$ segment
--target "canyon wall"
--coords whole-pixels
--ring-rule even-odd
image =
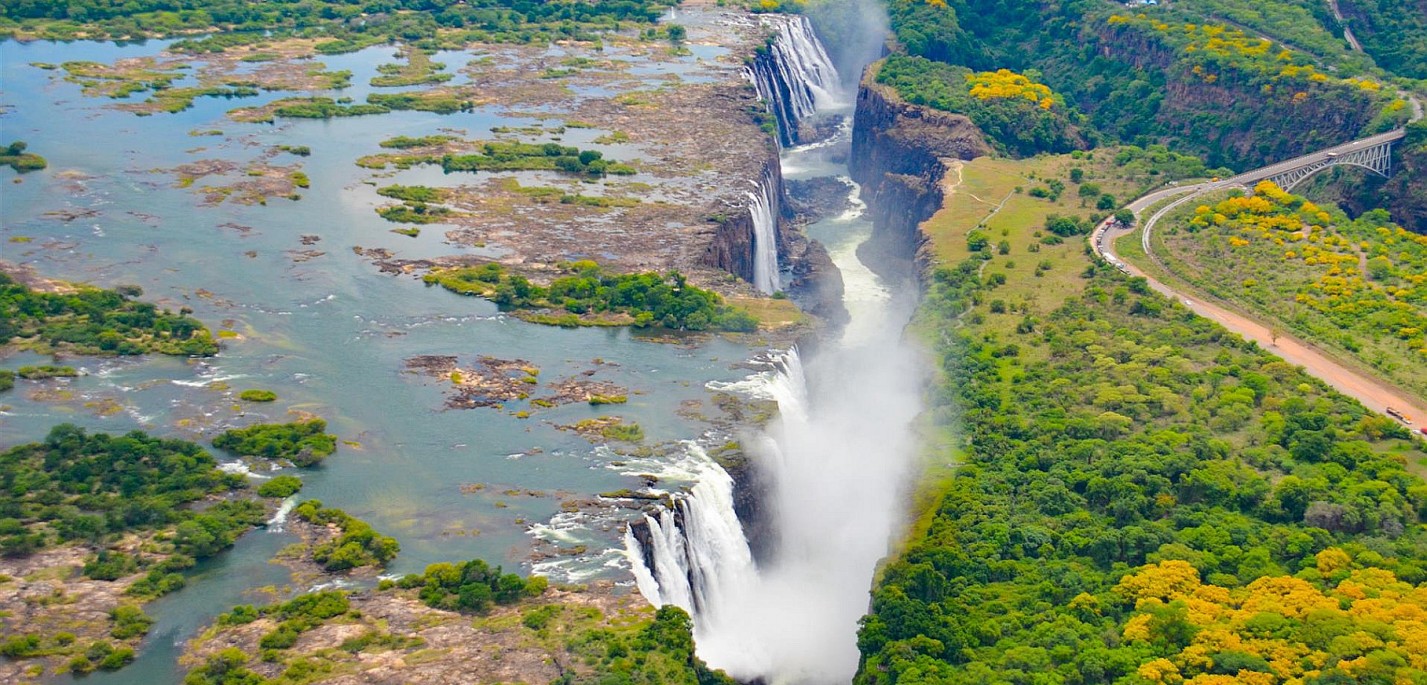
[[[875,65],[866,71],[858,91],[849,164],[851,177],[864,188],[862,194],[874,225],[873,237],[866,247],[865,255],[880,262],[892,259],[911,259],[922,245],[918,225],[941,208],[944,198],[941,185],[948,159],[971,159],[992,153],[992,149],[979,129],[965,116],[914,105],[901,100],[889,87],[875,83]]]

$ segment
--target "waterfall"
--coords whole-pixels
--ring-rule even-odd
[[[781,289],[779,266],[777,234],[780,209],[779,199],[770,174],[766,174],[756,185],[756,190],[747,193],[750,200],[749,211],[751,215],[754,231],[754,285],[762,293],[771,294]]]
[[[290,513],[296,505],[299,497],[295,494],[284,499],[275,513],[266,523],[266,527],[269,532],[279,533],[284,531],[284,527]]]
[[[923,359],[901,336],[916,304],[913,288],[893,289],[857,258],[857,247],[871,237],[872,226],[861,210],[857,184],[847,183],[853,210],[810,226],[809,235],[823,243],[847,285],[842,299],[851,319],[842,333],[805,362],[796,347],[778,356],[770,368],[743,382],[709,387],[778,402],[778,416],[757,436],[742,441],[766,494],[758,500],[760,554],[755,563],[735,512],[731,477],[698,449],[688,451],[702,463],[695,487],[673,496],[672,505],[631,525],[624,541],[639,591],[655,605],[674,604],[691,610],[698,656],[737,679],[780,685],[820,685],[851,682],[858,666],[857,632],[877,564],[904,523],[907,486],[918,448],[911,425],[922,410]],[[836,105],[837,77],[805,18],[783,18],[769,50],[755,60],[750,74],[768,108],[778,114],[784,162],[781,174],[799,175],[819,169],[838,177],[846,173],[845,161],[829,146],[795,146],[799,119]],[[770,171],[748,198],[755,227],[755,284],[766,293],[777,287],[777,177]]]
[[[756,571],[750,550],[734,508],[733,479],[698,444],[684,444],[698,481],[688,492],[675,495],[673,509],[664,509],[655,516],[646,514],[643,521],[648,531],[648,547],[641,542],[630,527],[625,536],[626,553],[633,567],[640,592],[654,605],[673,604],[707,620],[717,616],[720,609],[727,606],[726,596],[753,581]]]
[[[757,88],[759,96],[777,119],[780,141],[785,147],[799,143],[799,123],[823,109],[836,108],[841,102],[841,92],[838,74],[808,19],[802,16],[779,18],[777,32],[770,44],[766,55],[758,58],[750,75]]]

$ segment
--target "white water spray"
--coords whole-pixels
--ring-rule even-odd
[[[758,64],[756,69],[745,71],[745,76],[755,84],[760,97],[778,119],[780,143],[791,145],[798,143],[799,123],[822,110],[834,109],[843,105],[843,93],[837,71],[806,16],[777,17],[777,33],[769,47],[769,60]]]
[[[719,387],[777,401],[780,415],[763,435],[743,443],[768,488],[761,512],[775,536],[767,555],[755,565],[735,516],[731,478],[710,459],[693,490],[675,496],[674,508],[643,520],[649,535],[627,534],[626,547],[640,591],[654,604],[672,603],[692,611],[698,653],[709,663],[744,681],[759,678],[775,685],[821,685],[850,682],[857,666],[856,625],[865,612],[874,571],[903,522],[904,494],[916,452],[911,423],[920,412],[921,358],[901,338],[914,303],[910,293],[901,298],[857,258],[856,247],[871,235],[856,184],[848,182],[851,210],[815,227],[845,281],[844,302],[851,319],[839,340],[828,343],[806,362],[795,348],[776,358],[773,369],[745,382]],[[784,169],[831,169],[821,145],[786,149]],[[804,21],[790,22],[778,39],[791,45]],[[751,196],[756,224],[759,206],[772,207],[771,198]],[[816,108],[816,90],[808,89],[809,99]]]
[[[834,108],[840,104],[838,75],[820,41],[816,36],[808,19],[802,16],[795,16],[780,26],[778,35],[771,47],[784,82],[790,90],[791,104],[799,120],[810,116],[820,109]]]
[[[777,236],[777,222],[780,210],[777,194],[770,179],[766,176],[756,184],[756,190],[748,193],[750,200],[749,211],[751,215],[754,231],[754,285],[762,293],[771,294],[781,289],[779,266]]]

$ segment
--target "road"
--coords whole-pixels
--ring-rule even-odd
[[[1414,433],[1427,423],[1427,404],[1365,373],[1341,363],[1307,342],[1289,335],[1273,333],[1269,327],[1200,293],[1172,288],[1134,265],[1129,264],[1107,252],[1117,238],[1133,232],[1134,228],[1116,228],[1112,219],[1108,219],[1092,232],[1090,239],[1092,247],[1098,256],[1119,265],[1131,275],[1145,278],[1153,289],[1183,304],[1195,313],[1215,321],[1229,330],[1257,343],[1262,348],[1298,366],[1340,392],[1356,399],[1372,411],[1384,413],[1389,406],[1412,418]],[[1236,179],[1256,180],[1257,171],[1233,179],[1165,188],[1143,196],[1127,206],[1141,219],[1143,244],[1148,255],[1154,258],[1149,242],[1150,230],[1171,210],[1208,192],[1244,183]],[[1147,219],[1142,218],[1147,210],[1159,203],[1170,199],[1174,201]]]
[[[1328,0],[1328,4],[1332,13],[1338,22],[1343,25],[1345,39],[1356,52],[1363,53],[1364,51],[1361,45],[1352,32],[1351,27],[1344,22],[1344,17],[1341,11],[1337,0]]]

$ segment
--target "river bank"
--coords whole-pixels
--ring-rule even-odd
[[[163,307],[188,310],[212,328],[223,349],[211,359],[6,356],[5,366],[59,362],[76,367],[77,376],[25,383],[5,396],[0,439],[7,447],[36,439],[58,420],[112,433],[136,429],[204,442],[225,429],[320,414],[338,437],[339,452],[304,476],[302,496],[340,507],[402,542],[390,573],[416,572],[433,562],[478,558],[573,583],[620,576],[622,523],[648,503],[636,495],[663,461],[677,460],[685,440],[723,447],[756,412],[705,383],[742,381],[748,359],[796,334],[772,331],[736,338],[623,329],[565,329],[528,324],[484,302],[374,269],[373,259],[460,263],[497,259],[537,275],[556,262],[587,256],[630,269],[673,269],[783,321],[798,318],[748,285],[757,269],[751,196],[776,149],[745,110],[757,97],[742,89],[738,49],[751,49],[757,20],[742,16],[734,27],[679,12],[689,37],[682,53],[662,38],[609,43],[601,56],[584,44],[552,48],[537,59],[577,72],[535,83],[552,101],[479,104],[447,114],[414,109],[317,119],[276,116],[272,124],[234,120],[232,109],[303,95],[336,99],[394,92],[371,84],[398,55],[384,47],[317,57],[326,72],[351,72],[342,91],[309,90],[306,82],[233,100],[202,96],[176,111],[132,112],[148,92],[111,102],[90,95],[51,66],[73,61],[165,70],[167,40],[139,45],[0,43],[6,73],[5,124],[51,161],[49,169],[6,177],[5,257],[46,276],[111,286],[133,283]],[[526,188],[557,188],[561,197],[511,192],[510,225],[498,231],[438,221],[412,236],[374,211],[390,203],[376,188],[397,185],[460,189],[462,176],[428,168],[378,171],[355,164],[392,137],[446,136],[603,150],[606,159],[646,162],[633,177],[582,178],[555,171],[475,172],[474,196],[452,212],[482,211],[479,189],[503,174]],[[190,570],[188,587],[144,607],[156,621],[132,665],[86,682],[177,682],[178,655],[184,641],[232,606],[311,589],[269,559],[296,540],[293,529],[245,534],[234,548]],[[409,359],[522,360],[503,412],[450,408],[451,379],[406,372]],[[740,153],[698,160],[644,125],[657,119],[655,104],[698,93],[689,102],[717,113]],[[449,51],[430,55],[455,76],[435,88],[488,87],[501,98],[524,76],[499,74],[528,48],[491,47],[491,62]],[[778,243],[770,268],[789,284],[818,282],[816,248],[796,235],[789,213],[777,208],[764,230]],[[593,198],[638,196],[661,220],[631,225],[663,246],[646,254],[621,236],[629,207],[558,202],[566,194]],[[274,60],[221,59],[238,70],[309,73],[310,61],[283,48]],[[538,240],[572,228],[603,233],[589,246]],[[575,429],[611,420],[623,426],[616,441]],[[237,397],[253,388],[273,392],[277,401],[254,405]],[[610,113],[609,127],[579,128],[574,117]],[[615,102],[626,87],[647,93],[650,102]],[[674,492],[690,482],[673,473],[658,486]]]

